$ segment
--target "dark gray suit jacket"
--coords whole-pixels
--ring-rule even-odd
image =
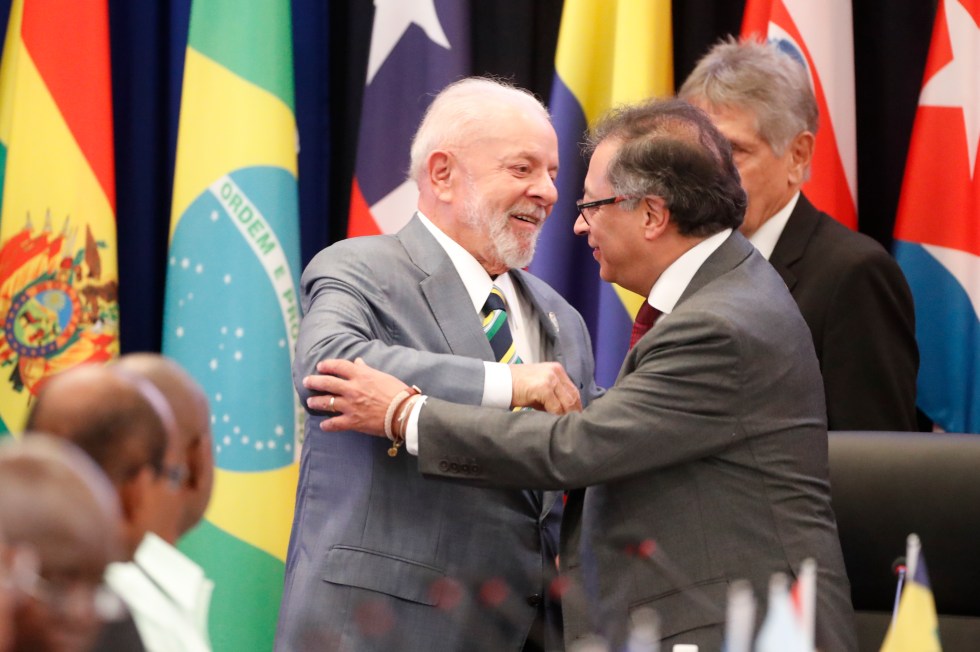
[[[828,411],[828,430],[916,431],[916,380],[919,360],[915,334],[913,298],[905,277],[894,259],[873,239],[846,228],[826,214],[818,211],[802,193],[770,257],[771,263],[786,283],[811,331],[823,378]]]
[[[819,565],[817,639],[819,648],[844,652],[856,649],[849,591],[829,495],[825,409],[819,371],[808,330],[782,280],[749,242],[736,232],[700,267],[672,313],[661,318],[628,354],[615,386],[581,413],[561,417],[540,413],[499,414],[429,399],[420,413],[420,468],[424,473],[508,486],[587,488],[570,492],[562,529],[562,569],[571,583],[564,605],[566,644],[597,627],[618,647],[638,606],[649,606],[661,614],[665,650],[676,642],[698,643],[703,650],[720,650],[727,587],[734,578],[749,578],[763,604],[770,575],[778,570],[792,575],[806,557],[814,557]],[[595,552],[597,579],[582,572],[582,545]],[[575,597],[579,586],[598,616],[596,624]]]
[[[307,419],[294,521],[287,559],[285,588],[276,643],[276,650],[390,650],[432,652],[439,650],[520,650],[554,570],[561,502],[556,492],[545,496],[516,489],[484,489],[420,475],[416,458],[402,451],[395,459],[387,455],[388,442],[353,432],[323,434],[317,427],[323,415],[311,414]],[[484,362],[494,359],[480,320],[450,259],[417,217],[396,235],[349,239],[333,245],[316,256],[304,272],[301,283],[304,312],[293,370],[295,385],[304,399],[309,394],[300,383],[322,358],[364,358],[365,362],[423,388],[427,393],[461,403],[479,405],[483,394]],[[547,340],[545,358],[561,362],[587,398],[595,393],[591,344],[582,318],[545,283],[519,270],[514,281],[534,306]]]

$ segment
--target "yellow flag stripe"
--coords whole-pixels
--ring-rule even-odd
[[[216,468],[214,487],[206,518],[216,526],[285,562],[298,477],[298,464],[293,464],[276,470],[263,472],[236,472]]]
[[[256,166],[276,166],[297,175],[297,136],[294,116],[289,107],[273,94],[240,77],[192,48],[187,48],[184,87],[178,133],[178,145],[170,237],[172,238],[178,220],[190,204],[218,178],[233,170]]]

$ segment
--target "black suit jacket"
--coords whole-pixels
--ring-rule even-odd
[[[918,353],[915,336],[913,299],[905,277],[894,259],[873,239],[844,227],[828,215],[818,211],[802,193],[770,258],[772,264],[785,281],[811,331],[823,378],[826,396],[829,430],[874,430],[909,431],[917,429],[915,406]]]

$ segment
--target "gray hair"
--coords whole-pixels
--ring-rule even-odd
[[[616,194],[637,198],[623,202],[626,208],[635,207],[640,198],[651,195],[662,197],[680,234],[685,236],[706,237],[727,228],[736,229],[742,224],[747,198],[732,158],[730,145],[703,111],[681,100],[651,100],[638,104],[618,107],[605,115],[587,136],[586,154],[591,155],[600,142],[607,140],[619,141],[620,146],[609,162],[607,177]]]
[[[435,98],[427,110],[416,132],[411,145],[409,177],[419,183],[424,176],[427,158],[433,151],[461,144],[487,128],[486,121],[494,116],[498,109],[505,106],[524,105],[538,112],[550,122],[548,111],[532,93],[503,81],[485,77],[468,77],[455,82],[445,87]]]
[[[757,133],[779,156],[783,155],[793,138],[803,131],[818,132],[818,107],[804,63],[772,42],[762,43],[751,39],[740,42],[731,37],[715,45],[698,63],[678,92],[678,97],[720,108],[729,107],[747,110],[755,116]]]

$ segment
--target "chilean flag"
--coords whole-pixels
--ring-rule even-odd
[[[375,11],[362,109],[348,226],[348,237],[395,232],[409,220],[416,208],[418,194],[415,182],[407,179],[411,139],[433,97],[449,83],[470,74],[469,16],[467,4],[456,0],[375,0]]]
[[[857,169],[855,127],[855,97],[852,15],[851,0],[748,0],[743,18],[742,36],[766,37],[776,42],[780,48],[805,63],[817,99],[820,116],[811,171],[811,179],[803,187],[803,191],[816,207],[826,212],[848,227],[857,228]]]
[[[977,154],[980,141],[980,0],[941,0],[938,9],[906,166],[895,231],[895,254],[911,286],[915,302],[917,338],[921,356],[918,384],[919,407],[945,431],[980,433],[980,177],[977,173]]]

